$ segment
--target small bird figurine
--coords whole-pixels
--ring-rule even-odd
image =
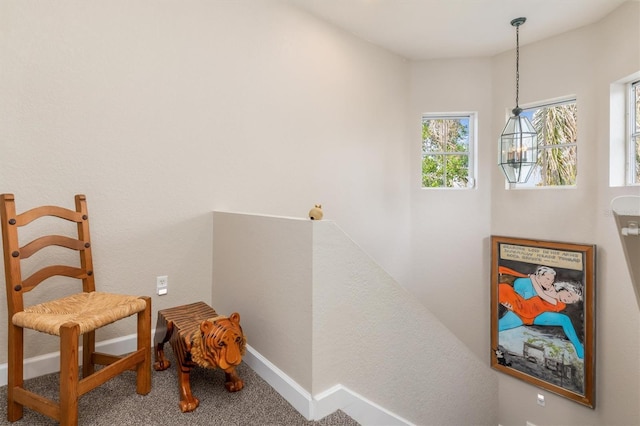
[[[312,208],[309,212],[309,218],[312,220],[321,220],[323,217],[323,213],[321,204],[316,204],[314,208]]]

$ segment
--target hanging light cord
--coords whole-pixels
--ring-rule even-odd
[[[523,111],[519,106],[519,28],[526,20],[526,18],[522,17],[521,18],[517,18],[511,21],[511,25],[516,28],[516,107],[512,111],[514,116],[518,116]]]
[[[517,43],[516,54],[516,110],[520,110],[519,105],[519,25],[516,25],[516,39]],[[520,115],[518,114],[520,113],[516,114],[514,115]]]

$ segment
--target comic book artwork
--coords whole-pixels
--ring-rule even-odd
[[[594,363],[594,278],[595,246],[492,236],[491,297],[491,364],[493,368],[592,408],[595,408]]]

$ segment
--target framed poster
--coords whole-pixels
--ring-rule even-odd
[[[592,408],[595,408],[595,317],[594,313],[595,277],[595,245],[588,245],[492,236],[491,241],[491,364],[492,368]]]

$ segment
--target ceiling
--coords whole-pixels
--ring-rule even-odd
[[[284,0],[363,39],[380,46],[408,59],[419,60],[442,58],[491,56],[515,48],[515,31],[509,22],[516,17],[526,17],[527,21],[519,29],[521,46],[566,32],[598,21],[626,1],[624,0]]]

